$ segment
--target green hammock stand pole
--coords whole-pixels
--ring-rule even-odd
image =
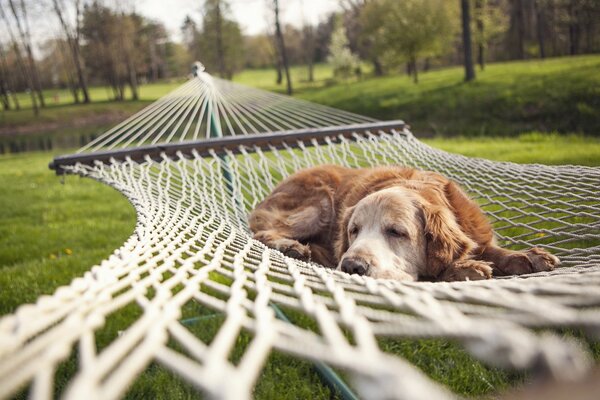
[[[223,136],[221,128],[219,123],[216,118],[214,113],[212,100],[208,102],[209,114],[209,133],[210,138],[222,138]],[[229,165],[226,155],[220,155],[218,156],[222,163],[222,172],[228,191],[233,195],[232,183]],[[235,199],[236,203],[239,200]]]
[[[331,389],[339,393],[343,400],[358,400],[359,398],[337,373],[331,368],[329,366],[322,362],[315,361],[313,364],[316,371]],[[277,317],[278,318],[288,323],[292,324],[292,323],[278,306],[273,303],[269,303],[274,310]]]

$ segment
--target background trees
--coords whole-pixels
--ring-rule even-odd
[[[108,85],[115,99],[138,98],[138,83],[187,75],[192,61],[201,60],[209,71],[228,79],[244,68],[275,68],[277,82],[282,83],[288,65],[306,65],[306,74],[299,79],[314,80],[313,64],[330,62],[339,77],[361,64],[368,73],[378,75],[408,72],[417,83],[420,71],[450,65],[464,64],[465,60],[476,61],[482,71],[486,63],[514,59],[543,58],[600,52],[600,0],[339,0],[339,8],[316,24],[298,20],[295,26],[274,18],[280,6],[290,4],[273,0],[263,0],[271,7],[267,31],[256,35],[244,35],[232,12],[237,3],[227,0],[205,0],[198,2],[197,12],[182,21],[180,44],[160,21],[154,21],[123,5],[133,3],[108,0],[0,0],[0,103],[4,109],[21,107],[14,92],[28,91],[34,111],[45,105],[44,88],[68,88],[75,102],[90,102],[89,85]],[[472,45],[465,45],[462,35],[461,4],[468,11]],[[41,23],[52,26],[41,39],[31,34]],[[291,92],[292,77],[286,81]],[[472,50],[472,55],[465,58],[464,53]]]
[[[182,31],[189,56],[189,63],[200,59],[210,73],[216,74],[224,78],[231,79],[234,73],[239,71],[244,65],[244,40],[238,23],[232,19],[230,5],[226,0],[205,0],[202,12],[202,19],[197,23],[191,16],[187,16],[182,27]]]

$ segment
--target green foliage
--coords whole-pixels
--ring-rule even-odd
[[[198,30],[193,22],[188,19],[187,26],[189,39],[188,46],[197,59],[205,65],[209,73],[216,74],[226,78],[231,79],[234,73],[242,68],[244,61],[244,44],[239,24],[232,18],[229,3],[225,0],[205,0],[203,8],[202,28]]]
[[[475,0],[475,3],[471,2],[474,6],[472,21],[473,43],[487,47],[489,43],[501,37],[505,33],[508,28],[508,17],[504,10],[501,7],[491,4],[490,0]],[[481,29],[478,29],[478,24],[481,24]]]
[[[329,49],[330,54],[327,58],[327,62],[332,66],[334,77],[348,78],[356,69],[360,67],[360,62],[357,56],[351,52],[345,28],[342,23],[338,23],[332,34]]]
[[[396,68],[406,62],[416,63],[418,58],[441,55],[452,49],[449,45],[454,38],[457,27],[458,18],[455,5],[443,0],[408,0],[404,1],[386,0],[375,0],[367,3],[362,11],[361,16],[363,26],[362,39],[371,43],[371,51],[380,58],[388,68]]]
[[[253,69],[262,68],[267,68],[271,66],[276,56],[276,53],[273,41],[268,35],[264,34],[263,35],[245,36],[244,38],[245,58],[244,67]]]

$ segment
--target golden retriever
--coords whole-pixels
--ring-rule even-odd
[[[255,239],[291,257],[314,262],[349,273],[388,279],[449,281],[486,279],[496,275],[509,275],[551,270],[560,263],[558,258],[539,248],[522,251],[514,251],[501,248],[496,245],[492,228],[479,206],[469,198],[457,184],[437,173],[396,166],[354,169],[331,165],[325,165],[299,171],[279,184],[268,197],[261,202],[249,216],[249,225]]]

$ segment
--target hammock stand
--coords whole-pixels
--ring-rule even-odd
[[[74,174],[99,180],[122,192],[138,212],[135,232],[113,255],[66,286],[0,319],[0,399],[10,396],[29,384],[31,398],[51,398],[57,366],[75,352],[79,368],[64,394],[66,398],[117,399],[152,361],[164,366],[213,399],[248,399],[267,357],[273,350],[346,370],[361,399],[443,399],[456,397],[403,359],[380,351],[376,337],[421,338],[447,338],[458,342],[475,357],[493,366],[542,372],[562,381],[583,377],[591,364],[587,351],[575,340],[539,330],[545,328],[581,329],[591,340],[599,340],[600,324],[600,169],[575,166],[555,167],[494,162],[444,153],[418,141],[402,121],[380,122],[362,116],[234,84],[200,72],[188,82],[85,146],[76,154],[56,158],[50,165],[58,174]],[[458,182],[480,203],[493,222],[501,244],[514,248],[544,246],[562,259],[563,267],[550,272],[476,282],[409,283],[352,276],[286,257],[250,238],[245,216],[283,178],[301,168],[323,163],[335,163],[354,167],[397,163],[440,172]],[[197,304],[224,314],[225,321],[210,344],[190,333],[183,323]],[[103,349],[96,348],[95,336],[111,315],[131,304],[144,311],[138,319]],[[318,332],[278,320],[271,304],[309,316],[318,325]],[[253,335],[238,365],[230,363],[228,356],[242,330]]]

